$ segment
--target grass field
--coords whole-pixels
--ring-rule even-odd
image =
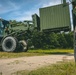
[[[64,62],[51,65],[40,68],[36,70],[30,71],[24,70],[26,71],[19,71],[13,74],[16,75],[76,75],[76,66],[74,62],[73,61],[71,62]]]
[[[28,52],[20,52],[16,53],[12,52],[0,52],[0,58],[14,58],[28,56],[36,56],[45,55],[58,54],[67,54],[74,53],[74,50],[72,49],[56,49],[44,50],[40,49],[38,50],[28,50]]]

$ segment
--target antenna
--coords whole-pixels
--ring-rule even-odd
[[[61,3],[65,5],[66,4],[66,0],[61,0]]]
[[[63,0],[61,0],[61,5],[63,2]]]

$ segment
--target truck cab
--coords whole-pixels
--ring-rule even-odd
[[[0,18],[0,37],[2,37],[6,36],[7,32],[8,33],[9,21],[7,21],[3,19]]]

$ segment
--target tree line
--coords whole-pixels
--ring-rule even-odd
[[[35,49],[49,49],[62,48],[64,49],[69,48],[73,48],[74,41],[73,40],[73,32],[69,32],[57,33],[52,32],[48,33],[41,32],[37,31],[34,31],[32,34],[32,35],[29,41],[29,46],[31,46],[29,47],[34,46]]]

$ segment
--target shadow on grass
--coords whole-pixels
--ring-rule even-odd
[[[74,56],[73,52],[71,55],[69,52],[68,56]]]
[[[70,53],[66,52],[45,52],[45,54],[51,54],[62,55],[66,55],[66,54],[70,55]]]
[[[49,55],[53,54],[58,55],[65,55],[70,56],[74,56],[74,54],[73,53],[65,52],[48,52],[46,53],[45,51],[45,54],[49,54]]]

